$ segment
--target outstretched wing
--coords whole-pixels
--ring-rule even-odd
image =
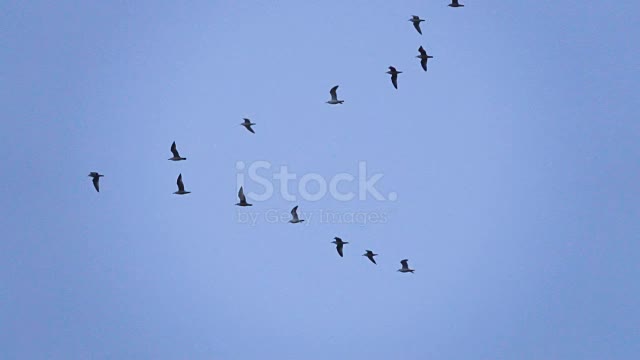
[[[177,150],[177,147],[175,141],[174,141],[171,146],[171,151],[175,158],[180,158],[180,156]]]
[[[180,173],[177,179],[177,182],[178,190],[182,192],[184,191],[184,185],[182,180],[182,176]]]
[[[99,178],[98,176],[94,176],[92,180],[94,187],[95,188],[98,193],[99,191]]]
[[[343,245],[342,243],[338,243],[336,246],[337,251],[340,256],[343,257]]]
[[[405,259],[401,261],[402,267],[402,269],[407,270],[409,269],[408,264],[408,259]]]
[[[291,210],[291,214],[293,218],[293,220],[299,220],[298,216],[297,211],[298,206],[296,206]]]
[[[422,32],[420,26],[420,22],[418,21],[413,21],[413,24],[418,33],[422,35]]]
[[[239,198],[241,203],[245,203],[246,202],[246,198],[243,191],[243,187],[241,186],[239,190],[238,195]]]
[[[391,76],[391,80],[394,87],[395,88],[397,89],[398,88],[397,83],[397,74],[395,73],[394,72]]]
[[[340,85],[337,85],[330,89],[330,94],[332,98],[332,100],[337,100],[337,90],[339,86]]]

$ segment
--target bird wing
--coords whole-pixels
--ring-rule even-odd
[[[179,192],[180,191],[184,191],[184,185],[182,179],[182,175],[180,174],[177,179],[177,184]]]
[[[459,1],[457,0],[452,0],[452,5],[459,5]]]
[[[368,258],[375,264],[377,264],[373,256],[374,255],[369,255]]]
[[[422,58],[421,61],[421,65],[424,71],[427,71],[427,58]]]
[[[406,269],[410,268],[408,266],[408,259],[405,259],[401,261],[402,267],[402,269]]]
[[[339,242],[336,244],[336,248],[338,253],[342,258],[343,256],[343,244]]]
[[[425,57],[426,56],[426,52],[422,46],[420,46],[418,50],[422,57]]]
[[[238,195],[239,198],[241,203],[242,203],[246,202],[246,198],[243,191],[243,187],[241,186],[239,190]]]
[[[397,75],[398,74],[394,73],[391,76],[391,80],[393,85],[396,89],[398,88],[397,85]]]
[[[245,126],[246,125],[250,125],[251,123],[250,119],[246,118],[243,118]]]
[[[296,206],[291,210],[291,214],[294,220],[298,220],[299,219],[298,217],[297,210],[298,206]]]
[[[172,143],[171,150],[171,151],[174,156],[174,157],[179,158],[180,156],[177,150],[177,147],[175,141]]]
[[[250,132],[255,134],[255,133],[250,124],[249,125],[245,125],[245,127],[246,127],[249,132],[250,130]]]
[[[94,187],[95,188],[98,193],[99,191],[99,178],[98,176],[94,176],[92,180]]]
[[[332,88],[331,88],[330,92],[332,99],[333,100],[337,100],[337,90],[339,86],[340,85],[337,85]]]
[[[420,26],[420,22],[418,21],[414,21],[413,24],[418,33],[422,35],[421,29]]]

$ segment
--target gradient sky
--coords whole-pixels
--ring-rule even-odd
[[[629,1],[464,1],[465,8],[447,8],[447,0],[415,1],[92,1],[3,1],[0,5],[0,138],[4,146],[0,216],[0,359],[474,359],[567,360],[636,359],[640,351],[640,161],[638,3]],[[384,174],[377,187],[384,194],[397,192],[397,201],[323,199],[287,201],[276,192],[268,201],[253,201],[250,194],[264,191],[258,183],[244,179],[252,208],[236,208],[238,162],[269,161],[273,169],[260,172],[268,177],[283,165],[299,177],[312,173],[327,179],[342,172],[357,175],[359,161],[365,161],[369,172]],[[379,215],[385,221],[348,223],[318,221],[319,213]],[[286,214],[296,203],[307,222],[295,225],[265,220],[268,211]],[[415,57],[420,44],[433,56],[426,74]],[[390,64],[401,70],[398,90],[394,90],[385,71]],[[328,106],[329,88],[338,84],[343,105]],[[182,172],[189,196],[173,195],[177,174]],[[407,20],[413,13],[426,19],[421,37]],[[187,161],[167,162],[173,140]],[[100,194],[92,188],[89,171],[103,172]],[[335,235],[349,242],[341,259],[331,241]],[[256,121],[255,136],[238,125],[243,116]],[[409,258],[415,274],[396,273],[402,258]],[[361,256],[367,248],[379,253],[377,267]],[[255,225],[240,221],[246,213],[259,216]],[[342,190],[357,190],[356,184],[343,184]]]

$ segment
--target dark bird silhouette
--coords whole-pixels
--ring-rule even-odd
[[[188,158],[182,157],[180,156],[178,150],[177,152],[177,147],[175,141],[174,141],[171,146],[171,151],[173,155],[174,156],[170,158],[167,160],[176,161],[186,160]]]
[[[460,4],[459,5],[459,0],[450,0],[452,1],[451,4],[447,5],[450,7],[464,7],[464,5]]]
[[[244,122],[239,125],[241,125],[245,127],[248,131],[255,134],[254,130],[250,127],[253,125],[257,125],[249,120],[251,119],[243,118]]]
[[[366,253],[361,256],[366,256],[369,260],[375,264],[377,264],[374,258],[374,256],[375,256],[379,255],[374,253],[370,250],[366,250]]]
[[[334,105],[335,104],[341,104],[345,101],[343,100],[338,100],[337,95],[337,90],[339,86],[340,85],[337,85],[330,89],[330,91],[331,99],[328,101],[326,103]]]
[[[416,270],[412,269],[410,269],[408,265],[408,259],[403,259],[405,260],[401,260],[402,269],[396,270],[403,273],[411,272],[409,273],[412,273]]]
[[[247,203],[246,198],[243,191],[243,187],[241,186],[239,190],[238,195],[240,202],[236,204],[236,205],[244,207],[247,206],[252,206],[252,204]]]
[[[334,238],[335,240],[331,242],[335,244],[336,244],[336,249],[341,258],[342,256],[343,258],[343,248],[344,244],[348,244],[348,242],[344,242],[341,238],[337,237],[335,237]]]
[[[297,212],[298,206],[296,206],[291,210],[292,220],[289,221],[289,223],[297,223],[304,222],[304,220],[299,219]]]
[[[397,71],[395,67],[391,66],[389,66],[389,71],[386,72],[386,73],[391,75],[391,80],[394,87],[395,88],[397,89],[398,88],[397,83],[397,78],[398,74],[402,73],[401,71]]]
[[[413,24],[418,33],[422,35],[422,32],[420,26],[420,22],[426,21],[424,19],[420,19],[419,16],[413,15],[411,19],[409,19]]]
[[[418,50],[420,54],[421,55],[416,56],[416,57],[421,59],[421,65],[424,71],[427,71],[427,63],[428,59],[433,58],[433,56],[429,56],[426,52],[422,46],[420,46]]]
[[[185,191],[185,188],[182,180],[182,176],[180,173],[177,179],[177,181],[178,191],[174,192],[174,194],[182,195],[192,193],[189,191]]]
[[[90,172],[90,174],[88,176],[92,177],[92,181],[95,189],[96,189],[97,192],[99,192],[99,179],[100,177],[104,177],[104,175],[100,174],[97,172]]]

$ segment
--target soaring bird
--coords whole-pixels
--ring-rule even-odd
[[[465,6],[461,4],[460,5],[458,0],[450,0],[452,1],[451,4],[447,5],[450,7],[463,7]]]
[[[366,256],[369,260],[375,264],[377,264],[374,258],[374,256],[375,256],[379,255],[374,253],[370,250],[366,250],[366,253],[361,256]]]
[[[433,56],[429,56],[426,52],[422,46],[420,46],[418,50],[420,54],[421,55],[416,56],[416,57],[421,59],[421,65],[425,72],[426,70],[427,72],[427,62],[429,58],[433,58]]]
[[[335,104],[341,104],[345,101],[343,100],[338,100],[337,95],[337,90],[339,86],[340,85],[337,85],[330,89],[331,100],[327,101],[326,103],[334,105]]]
[[[176,161],[178,161],[184,160],[188,159],[180,156],[178,150],[177,152],[177,147],[175,141],[174,141],[171,146],[171,151],[173,155],[174,156],[170,158],[167,160]]]
[[[250,127],[253,125],[257,125],[254,123],[250,121],[252,120],[245,118],[244,117],[244,122],[239,125],[241,125],[245,127],[250,132],[255,134],[254,130]]]
[[[407,20],[412,22],[414,26],[418,33],[422,35],[422,34],[420,26],[420,22],[426,21],[424,19],[420,19],[419,16],[415,15],[413,15],[411,19]]]
[[[244,207],[247,206],[252,206],[252,204],[247,203],[246,198],[243,191],[243,187],[241,186],[239,190],[238,195],[240,202],[236,204],[236,205]]]
[[[344,244],[348,244],[348,242],[344,242],[341,238],[337,237],[335,237],[334,238],[335,240],[331,242],[335,244],[336,244],[336,248],[338,253],[340,256],[341,257],[343,257],[343,248]]]
[[[189,192],[191,191],[185,191],[184,186],[182,179],[182,175],[180,173],[177,179],[177,181],[178,191],[174,192],[174,194],[182,195],[191,193]]]
[[[97,192],[99,192],[99,179],[100,177],[104,177],[104,175],[100,174],[97,172],[90,172],[90,174],[88,176],[92,177],[92,181],[95,189],[96,189]]]
[[[412,269],[410,269],[408,265],[408,259],[403,259],[405,260],[401,260],[402,268],[396,271],[398,271],[404,273],[410,272],[412,273],[416,270]]]
[[[385,73],[392,75],[391,76],[391,80],[393,85],[396,89],[398,88],[397,83],[397,75],[403,72],[399,71],[397,71],[395,67],[391,66],[389,66],[389,71]]]
[[[299,219],[297,212],[298,207],[297,205],[291,210],[292,220],[289,221],[289,223],[297,223],[304,222],[304,220]]]

